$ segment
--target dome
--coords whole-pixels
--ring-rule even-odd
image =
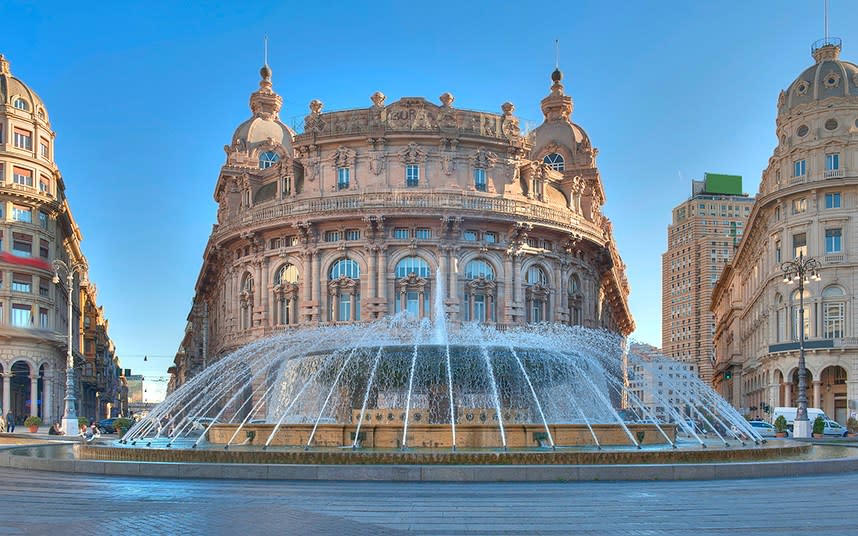
[[[20,80],[11,74],[9,63],[1,53],[0,55],[0,103],[14,107],[33,114],[41,114],[38,116],[47,122],[47,113],[43,101],[36,93]]]
[[[287,156],[293,156],[292,141],[296,133],[286,125],[280,121],[278,114],[282,105],[282,98],[272,89],[271,76],[272,72],[266,63],[260,71],[261,79],[259,89],[250,96],[250,106],[253,116],[238,127],[232,137],[232,146],[253,155],[259,147],[264,145],[266,149],[282,146]]]
[[[580,126],[572,122],[571,117],[574,107],[571,97],[564,93],[564,87],[561,81],[563,77],[561,70],[557,69],[551,75],[552,82],[551,93],[542,102],[542,108],[545,118],[545,122],[531,132],[532,154],[533,159],[541,159],[547,153],[560,153],[564,158],[574,160],[579,152],[590,149],[591,145],[588,135]]]
[[[794,108],[805,104],[818,102],[831,97],[839,97],[858,96],[858,65],[839,59],[841,48],[840,39],[829,39],[820,46],[813,48],[813,57],[816,63],[803,71],[788,87],[780,96],[778,110],[779,114],[787,113]]]

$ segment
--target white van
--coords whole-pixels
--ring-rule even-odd
[[[785,417],[789,429],[792,430],[798,407],[775,407],[772,415],[772,423],[774,423],[777,418],[782,415]],[[812,426],[813,423],[817,417],[821,417],[825,420],[829,420],[823,411],[817,408],[812,408],[808,407],[807,410],[808,419]]]

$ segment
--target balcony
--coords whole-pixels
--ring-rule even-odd
[[[790,178],[790,184],[801,184],[807,182],[807,176],[806,174],[798,176],[794,176]]]
[[[845,254],[826,254],[823,261],[824,265],[835,264],[840,264],[845,262]]]
[[[845,176],[845,169],[834,169],[832,170],[828,170],[824,171],[823,177],[824,179],[841,178]]]

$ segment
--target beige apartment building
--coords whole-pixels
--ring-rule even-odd
[[[451,323],[476,322],[502,327],[549,321],[607,329],[626,335],[635,327],[628,305],[629,286],[608,218],[601,211],[606,198],[596,162],[597,152],[583,128],[572,122],[573,100],[564,91],[561,71],[552,72],[550,92],[541,102],[545,121],[531,132],[522,132],[513,103],[502,103],[497,114],[455,108],[453,95],[444,92],[435,103],[420,97],[403,97],[392,103],[379,91],[369,97],[369,107],[326,112],[320,100],[312,100],[300,134],[279,121],[282,99],[273,89],[270,70],[266,64],[258,90],[250,96],[251,118],[239,126],[225,147],[226,161],[216,182],[217,222],[206,247],[187,328],[172,368],[170,389],[177,388],[208,362],[256,339],[299,326],[359,323],[399,313],[416,318],[430,317],[433,307],[443,308]]]
[[[706,382],[711,384],[714,364],[713,336],[715,329],[714,316],[710,310],[711,293],[723,268],[730,260],[741,237],[754,200],[742,192],[742,178],[738,176],[706,173],[702,181],[692,181],[692,196],[672,210],[672,223],[668,226],[668,247],[662,258],[662,350],[665,355],[686,364]]]
[[[858,65],[840,59],[841,45],[839,38],[820,41],[812,49],[813,62],[777,97],[776,146],[762,175],[759,192],[734,259],[725,269],[713,293],[712,308],[716,316],[715,347],[716,351],[715,388],[737,408],[795,406],[798,396],[799,337],[802,330],[805,336],[808,406],[823,409],[827,415],[843,423],[858,406],[858,225]],[[782,263],[798,258],[813,258],[821,263],[820,281],[808,280],[803,294],[804,314],[801,318],[798,285],[785,282]]]
[[[118,360],[107,334],[107,322],[103,312],[95,303],[96,289],[88,280],[85,269],[73,279],[72,300],[72,318],[68,318],[66,272],[60,271],[60,285],[52,283],[55,272],[52,262],[59,260],[69,265],[87,265],[81,249],[82,234],[74,220],[65,193],[65,182],[54,160],[55,133],[52,129],[47,109],[39,96],[19,79],[12,75],[9,62],[0,54],[0,378],[0,401],[4,415],[11,411],[18,421],[30,415],[38,415],[47,423],[63,417],[66,376],[68,322],[72,323],[72,347],[77,376],[78,414],[93,418],[119,405],[121,393]]]

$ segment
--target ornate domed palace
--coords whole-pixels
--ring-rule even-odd
[[[62,418],[66,383],[68,329],[71,322],[73,360],[76,371],[77,413],[88,418],[104,417],[120,409],[123,393],[119,362],[108,334],[108,324],[103,311],[96,303],[96,286],[88,283],[86,261],[81,249],[82,234],[73,217],[65,192],[65,182],[54,160],[54,132],[44,103],[34,91],[11,73],[9,62],[0,54],[0,369],[3,416],[10,412],[19,420],[35,414],[47,423]],[[71,291],[72,315],[68,314],[67,272],[59,269],[59,285],[54,283],[55,262],[80,269],[75,272]]]
[[[858,309],[854,306],[858,288],[856,207],[858,196],[858,65],[840,59],[840,39],[826,39],[812,47],[813,64],[806,69],[778,96],[776,127],[777,145],[763,174],[758,194],[741,243],[713,291],[712,307],[717,319],[714,340],[716,350],[715,387],[736,407],[761,416],[767,406],[797,406],[799,390],[799,343],[803,331],[807,374],[807,403],[843,423],[858,406]],[[812,259],[820,264],[818,276],[802,281],[803,297],[795,277],[785,277],[782,263]]]
[[[627,335],[635,328],[627,300],[629,292],[624,266],[614,243],[610,221],[601,211],[605,196],[596,162],[597,153],[584,129],[572,122],[573,100],[565,94],[560,70],[553,72],[550,94],[541,101],[545,122],[527,134],[522,131],[512,103],[501,104],[499,114],[456,109],[451,93],[444,93],[435,104],[421,97],[404,97],[392,103],[377,91],[366,108],[327,112],[320,100],[311,100],[301,133],[294,132],[278,118],[283,99],[273,90],[270,68],[262,67],[260,88],[250,96],[251,117],[235,130],[214,190],[218,219],[206,247],[186,333],[171,371],[174,389],[211,361],[247,343],[288,328],[333,323],[359,323],[402,312],[415,318],[429,317],[434,307],[442,307],[451,323],[476,322],[503,327],[548,321],[606,329]]]

